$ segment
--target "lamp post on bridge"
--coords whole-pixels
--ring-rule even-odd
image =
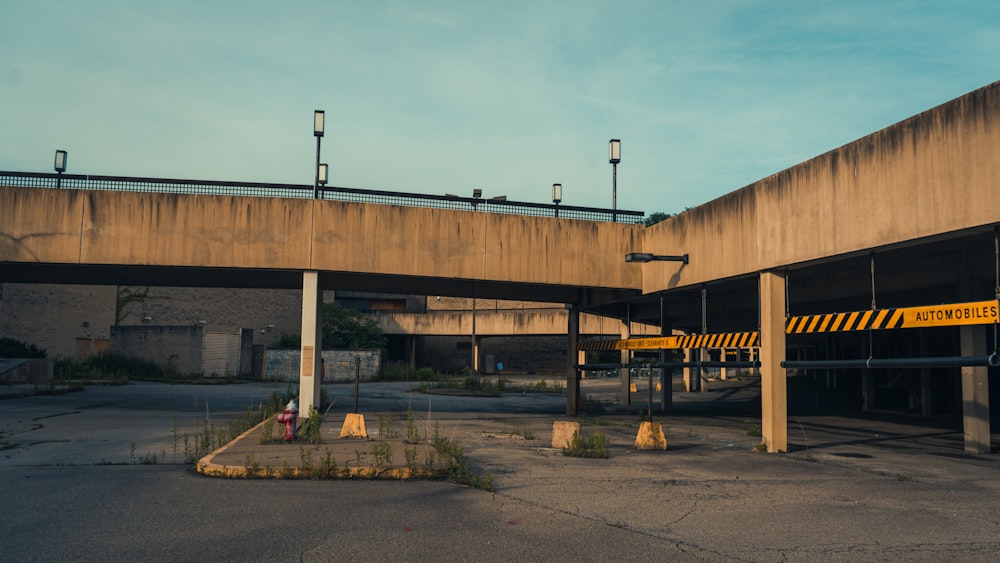
[[[617,207],[616,202],[616,177],[617,165],[621,160],[621,141],[618,139],[611,139],[609,142],[609,161],[613,166],[613,200],[612,204],[613,216],[613,222],[617,222],[617,215],[616,211]]]
[[[558,206],[562,199],[562,185],[558,183],[552,184],[552,200],[555,206],[554,217],[559,218],[559,210]]]
[[[319,198],[320,194],[320,178],[321,172],[320,157],[321,139],[324,135],[325,119],[325,112],[322,110],[314,110],[314,135],[316,138],[316,161],[315,168],[314,199]],[[323,164],[323,182],[325,186],[326,166]]]

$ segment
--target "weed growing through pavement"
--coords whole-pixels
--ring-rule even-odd
[[[416,469],[416,464],[417,450],[414,448],[404,448],[404,455],[406,462],[406,466],[412,476]]]
[[[417,444],[420,440],[420,434],[412,408],[408,408],[406,418],[407,438],[405,443],[412,444]]]
[[[388,468],[391,464],[393,456],[392,447],[391,443],[380,438],[372,447],[372,452],[375,462],[375,466],[377,470],[383,470]]]
[[[593,458],[606,458],[610,457],[608,451],[609,441],[606,435],[597,430],[591,438],[587,438],[580,435],[578,431],[574,433],[566,448],[563,449],[563,454],[570,457]]]
[[[320,443],[320,432],[321,416],[318,410],[314,406],[305,422],[302,435],[302,440],[307,443],[317,445]]]

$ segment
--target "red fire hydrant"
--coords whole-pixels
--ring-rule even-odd
[[[286,406],[283,413],[277,415],[277,421],[285,425],[284,441],[289,442],[296,438],[296,425],[298,413],[298,407],[296,399],[292,399]]]

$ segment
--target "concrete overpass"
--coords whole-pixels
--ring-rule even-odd
[[[1000,83],[995,83],[646,229],[642,226],[333,201],[17,188],[0,188],[0,279],[7,281],[62,281],[143,285],[213,285],[303,288],[303,360],[302,404],[311,405],[316,394],[317,309],[323,288],[516,299],[566,303],[570,347],[575,351],[581,310],[695,332],[760,330],[763,436],[769,451],[787,450],[786,372],[781,364],[790,348],[832,356],[852,354],[979,355],[993,350],[985,325],[946,327],[927,332],[825,334],[819,339],[785,335],[786,316],[998,299],[996,233],[1000,212],[994,203],[1000,168]],[[990,451],[989,370],[985,365],[960,367],[967,451]],[[624,253],[689,254],[691,263],[625,264]],[[568,365],[568,413],[576,413],[576,370]]]

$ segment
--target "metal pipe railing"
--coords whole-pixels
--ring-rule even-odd
[[[628,364],[602,363],[592,364],[578,364],[574,366],[577,370],[584,371],[591,371],[630,368],[721,368],[756,368],[761,366],[760,361],[730,361],[726,362],[716,361],[694,361],[690,362],[675,362]]]
[[[314,197],[314,186],[293,184],[171,179],[0,171],[0,186],[64,189],[219,195],[301,199]],[[450,195],[422,194],[355,188],[324,186],[319,189],[322,199],[363,203],[458,210],[526,216],[555,217],[557,210],[559,218],[606,222],[643,223],[644,211],[615,210],[544,203],[511,201],[501,198],[479,198]]]
[[[880,358],[837,360],[806,360],[802,361],[788,360],[781,362],[782,368],[799,369],[906,369],[929,368],[962,367],[1000,367],[1000,356],[996,353],[984,356],[958,356],[914,358]]]

